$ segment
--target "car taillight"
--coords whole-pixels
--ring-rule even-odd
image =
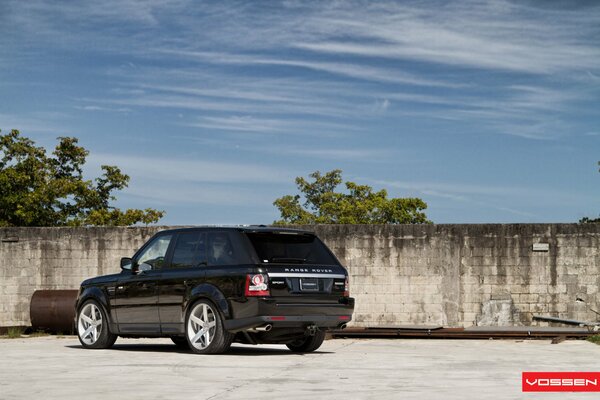
[[[348,297],[350,296],[349,289],[349,279],[348,275],[345,279],[344,289],[344,293],[343,295],[344,297]]]
[[[267,275],[263,274],[248,274],[247,276],[245,288],[245,296],[255,297],[258,296],[270,296],[268,285],[268,279]]]

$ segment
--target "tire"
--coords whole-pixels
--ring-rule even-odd
[[[80,342],[84,348],[93,349],[105,349],[110,348],[115,342],[118,336],[111,333],[109,329],[109,325],[107,315],[102,306],[95,300],[88,300],[78,309],[76,330]]]
[[[210,301],[206,299],[201,299],[195,303],[190,307],[186,316],[186,339],[190,348],[194,353],[203,354],[216,354],[226,352],[229,348],[233,340],[234,335],[224,329],[223,322],[223,318],[216,306]]]
[[[301,353],[307,353],[312,352],[318,349],[322,344],[325,338],[325,331],[318,330],[314,336],[305,336],[301,338],[291,342],[286,345],[291,351]]]
[[[189,345],[187,340],[186,337],[178,336],[175,336],[171,337],[172,342],[176,345],[176,347],[183,350],[188,349],[189,349]]]

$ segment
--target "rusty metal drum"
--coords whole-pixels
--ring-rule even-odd
[[[36,290],[32,296],[30,306],[30,317],[33,330],[45,330],[69,334],[74,332],[75,304],[78,290]]]

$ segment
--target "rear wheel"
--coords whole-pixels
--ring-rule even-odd
[[[87,300],[78,311],[77,320],[77,332],[79,340],[84,348],[99,349],[103,349],[110,348],[115,342],[118,336],[111,333],[108,326],[108,319],[104,310],[98,302],[94,300]]]
[[[228,350],[233,340],[234,335],[224,329],[222,316],[214,304],[208,300],[202,299],[195,303],[190,309],[186,318],[186,338],[192,351],[201,354],[211,354],[222,353]]]
[[[325,332],[320,330],[312,336],[304,336],[285,345],[294,352],[298,352],[305,353],[312,352],[318,349],[322,344],[325,338]]]

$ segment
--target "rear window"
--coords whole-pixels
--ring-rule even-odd
[[[309,234],[288,234],[268,232],[247,233],[247,234],[261,262],[266,263],[284,263],[338,265],[337,261],[331,254],[326,247],[316,236]]]

